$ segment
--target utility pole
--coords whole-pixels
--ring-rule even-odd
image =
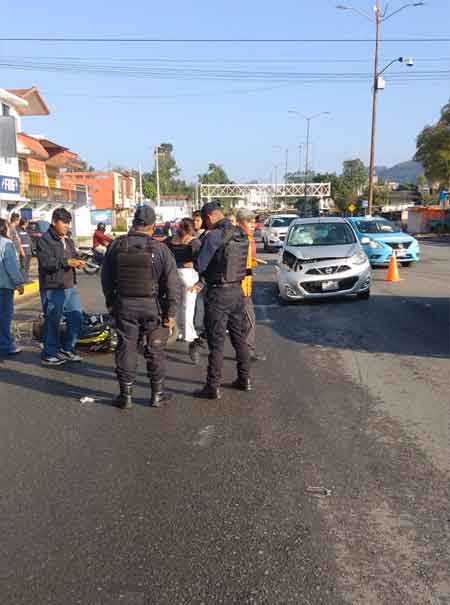
[[[307,185],[309,166],[309,149],[310,133],[310,129],[311,117],[306,118],[307,122],[307,134],[306,143],[305,164],[304,187],[304,201],[305,211],[306,213],[307,199]]]
[[[142,163],[143,162],[139,161],[139,181],[140,199],[140,204],[142,204],[143,196],[143,192],[142,173]]]
[[[302,152],[303,144],[301,144],[298,147],[298,151],[299,153],[298,158],[299,158],[298,169],[299,176],[301,175],[302,165]]]
[[[276,209],[277,205],[277,191],[278,169],[278,165],[275,165],[274,170],[275,187],[274,188],[274,206]]]
[[[369,178],[368,205],[368,213],[372,214],[374,195],[375,159],[376,129],[377,113],[377,96],[379,88],[384,88],[384,84],[380,83],[380,77],[388,67],[397,61],[404,63],[410,67],[414,64],[414,60],[400,58],[391,62],[381,71],[379,71],[379,58],[381,27],[382,23],[406,9],[425,6],[425,2],[419,1],[408,2],[388,14],[388,3],[382,12],[380,0],[375,0],[374,13],[374,17],[368,13],[358,8],[352,6],[339,4],[336,8],[342,10],[349,11],[363,17],[371,22],[375,22],[375,39],[374,62],[374,75],[372,99],[372,121],[371,134],[370,155]]]
[[[381,15],[380,1],[377,0],[374,8],[375,14],[375,25],[376,29],[374,59],[374,81],[373,86],[372,109],[371,141],[370,150],[369,183],[368,196],[368,215],[372,214],[374,195],[375,160],[376,125],[377,109],[379,58]]]
[[[287,201],[287,197],[286,193],[287,187],[288,164],[289,152],[288,148],[286,148],[285,153],[285,175],[284,182],[285,188],[284,205],[286,208]]]
[[[159,144],[156,148],[155,153],[155,158],[156,180],[156,197],[157,207],[161,206],[160,205],[160,189],[159,168]]]

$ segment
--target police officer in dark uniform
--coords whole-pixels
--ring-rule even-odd
[[[164,350],[170,331],[175,325],[177,298],[177,273],[174,258],[168,247],[152,238],[156,220],[155,212],[150,206],[143,206],[136,210],[132,227],[128,234],[115,240],[109,247],[102,269],[102,286],[107,306],[116,319],[118,342],[116,353],[116,372],[121,392],[114,402],[123,409],[132,408],[132,394],[136,371],[139,339],[144,338],[146,343],[144,355],[147,362],[147,371],[151,385],[151,394],[150,405],[160,408],[169,397],[164,391],[164,381],[166,370],[166,359]]]
[[[201,247],[195,262],[195,267],[206,286],[205,303],[205,323],[209,353],[206,385],[193,396],[210,399],[220,399],[220,385],[226,335],[227,330],[236,353],[238,377],[233,383],[232,387],[244,391],[251,391],[251,384],[249,376],[250,366],[250,355],[246,338],[244,304],[241,282],[246,273],[248,242],[245,234],[225,218],[219,202],[213,201],[204,205],[201,212],[205,226],[208,230],[203,239]]]

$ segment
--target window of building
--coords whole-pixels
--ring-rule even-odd
[[[57,189],[57,182],[56,178],[52,177],[48,177],[48,184],[49,188]]]
[[[9,116],[10,114],[10,107],[7,105],[3,103],[1,105],[2,112],[1,113],[2,116]]]
[[[32,185],[40,185],[42,184],[41,175],[39,172],[34,171],[30,171],[29,174],[29,184]]]

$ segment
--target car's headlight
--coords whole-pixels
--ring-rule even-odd
[[[378,243],[378,242],[374,240],[370,240],[369,247],[372,249],[377,249],[382,248],[382,245]]]
[[[367,258],[366,254],[362,251],[360,251],[353,255],[350,259],[350,260],[353,264],[357,265],[361,265],[367,262]]]

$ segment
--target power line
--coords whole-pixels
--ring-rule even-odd
[[[371,73],[351,71],[347,72],[277,71],[252,71],[240,69],[207,69],[188,67],[158,67],[105,64],[88,64],[81,62],[54,61],[43,62],[31,61],[0,61],[0,66],[10,69],[23,70],[31,70],[73,74],[89,74],[105,76],[119,76],[146,79],[216,81],[237,81],[244,80],[280,82],[311,80],[333,81],[366,80],[371,77]],[[437,77],[448,76],[450,72],[446,70],[430,70],[422,71],[414,70],[404,76],[405,72],[394,72],[389,74],[388,79],[403,78],[412,80],[424,77]]]
[[[186,64],[217,64],[221,63],[228,64],[288,64],[292,63],[321,64],[350,64],[354,63],[365,64],[372,64],[372,58],[309,58],[291,57],[281,58],[264,57],[258,58],[196,57],[187,58],[182,57],[114,57],[108,55],[108,60],[120,63],[127,62],[135,62],[139,64],[150,63],[166,63],[171,64],[175,63]],[[102,59],[98,56],[56,56],[22,55],[18,56],[10,55],[8,56],[3,56],[3,60],[15,61],[20,60],[53,60],[80,61],[84,62]],[[416,63],[445,62],[450,62],[450,56],[444,57],[414,57]],[[384,57],[382,61],[388,62],[391,58]]]
[[[5,37],[0,37],[0,41],[5,42],[32,42],[55,43],[129,43],[188,44],[233,44],[237,43],[248,44],[278,44],[303,43],[375,43],[375,39],[361,38],[302,38],[234,38],[236,39],[228,38],[165,38],[125,37],[45,37],[23,36],[9,36]],[[446,37],[424,37],[422,38],[387,38],[382,40],[383,43],[405,43],[409,42],[420,43],[443,43],[450,42],[450,38]]]

